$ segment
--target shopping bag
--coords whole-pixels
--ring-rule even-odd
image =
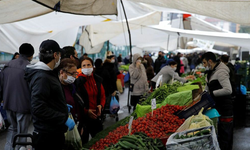
[[[74,130],[69,131],[69,129],[65,134],[65,146],[67,150],[67,148],[69,149],[73,147],[76,150],[80,150],[82,147],[82,143],[81,138],[76,125],[75,125],[73,129]],[[73,121],[73,117],[72,114],[69,114],[69,116]]]
[[[116,96],[112,96],[111,99],[110,106],[110,110],[111,114],[115,114],[119,111],[120,107],[119,103],[115,97]]]
[[[5,128],[5,123],[3,118],[0,112],[0,130],[6,129]]]
[[[118,91],[121,93],[123,93],[123,89],[121,79],[117,79],[116,83]]]

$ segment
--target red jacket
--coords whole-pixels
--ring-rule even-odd
[[[88,109],[97,109],[98,97],[98,92],[100,93],[100,105],[101,105],[103,109],[105,105],[105,91],[102,84],[98,81],[96,79],[93,74],[91,76],[87,76],[81,73],[80,73],[77,80],[80,80],[82,76],[83,77],[85,78],[85,81],[79,84],[83,84],[85,89],[87,93],[87,95],[84,96],[83,94],[82,98],[85,99],[86,99],[86,96],[88,97],[87,103],[88,105],[85,109],[84,111],[86,115],[88,113]],[[98,91],[97,83],[98,82],[100,85],[100,91]]]

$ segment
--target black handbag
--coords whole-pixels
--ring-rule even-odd
[[[129,87],[129,91],[132,92],[133,92],[134,84],[132,84],[130,83]]]

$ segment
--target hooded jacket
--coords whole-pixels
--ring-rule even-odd
[[[25,78],[28,82],[31,93],[31,111],[33,119],[33,124],[36,132],[53,133],[63,133],[67,131],[67,127],[65,124],[68,118],[68,111],[64,94],[61,84],[58,77],[58,74],[54,72],[43,62],[39,62],[34,65],[27,65],[26,70]]]
[[[206,80],[207,84],[205,88],[207,90],[208,90],[215,101],[216,104],[215,107],[221,115],[229,116],[233,114],[232,113],[233,106],[231,97],[232,89],[229,78],[229,69],[224,63],[220,62],[214,67],[214,69],[209,71]]]
[[[130,94],[136,96],[142,95],[149,90],[148,87],[147,77],[146,73],[145,68],[142,63],[139,68],[136,67],[136,63],[137,59],[141,56],[138,54],[134,54],[133,57],[133,62],[129,67],[130,80],[131,84],[134,84],[133,92]]]
[[[30,105],[30,95],[29,88],[27,82],[24,78],[26,65],[30,64],[30,63],[25,56],[21,54],[19,58],[17,59],[12,60],[6,65],[5,66],[1,73],[1,89],[3,93],[4,108],[5,110],[9,110],[13,112],[22,113],[30,113],[31,106]]]
[[[171,81],[174,76],[174,80],[175,79],[181,82],[185,83],[187,80],[183,78],[179,77],[178,73],[175,72],[171,66],[167,66],[163,67],[160,71],[160,72],[150,81],[157,82],[158,79],[160,75],[164,75],[162,77],[162,83],[169,83],[170,79]]]

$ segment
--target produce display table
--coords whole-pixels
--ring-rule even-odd
[[[153,92],[140,101],[135,111],[130,115],[134,117],[134,120],[131,126],[132,127],[131,134],[133,134],[137,132],[141,132],[150,137],[154,139],[159,139],[164,142],[164,146],[168,138],[173,133],[181,126],[185,119],[182,119],[175,115],[178,112],[182,110],[192,103],[195,96],[201,92],[203,83],[196,83],[202,80],[198,80],[198,81],[190,83],[186,85],[182,85],[177,82],[172,85],[164,85]],[[111,148],[120,145],[116,145],[122,137],[128,135],[128,124],[130,116],[129,116],[121,120],[120,121],[97,134],[91,141],[82,147],[87,148],[98,150],[100,149]],[[156,98],[157,105],[157,109],[152,112],[151,107],[151,99]],[[174,100],[175,96],[179,95],[182,93],[186,93],[186,95],[182,95],[181,98]],[[124,77],[124,82],[126,82],[126,75],[128,78],[129,74],[127,73]],[[194,84],[190,87],[189,84]]]

